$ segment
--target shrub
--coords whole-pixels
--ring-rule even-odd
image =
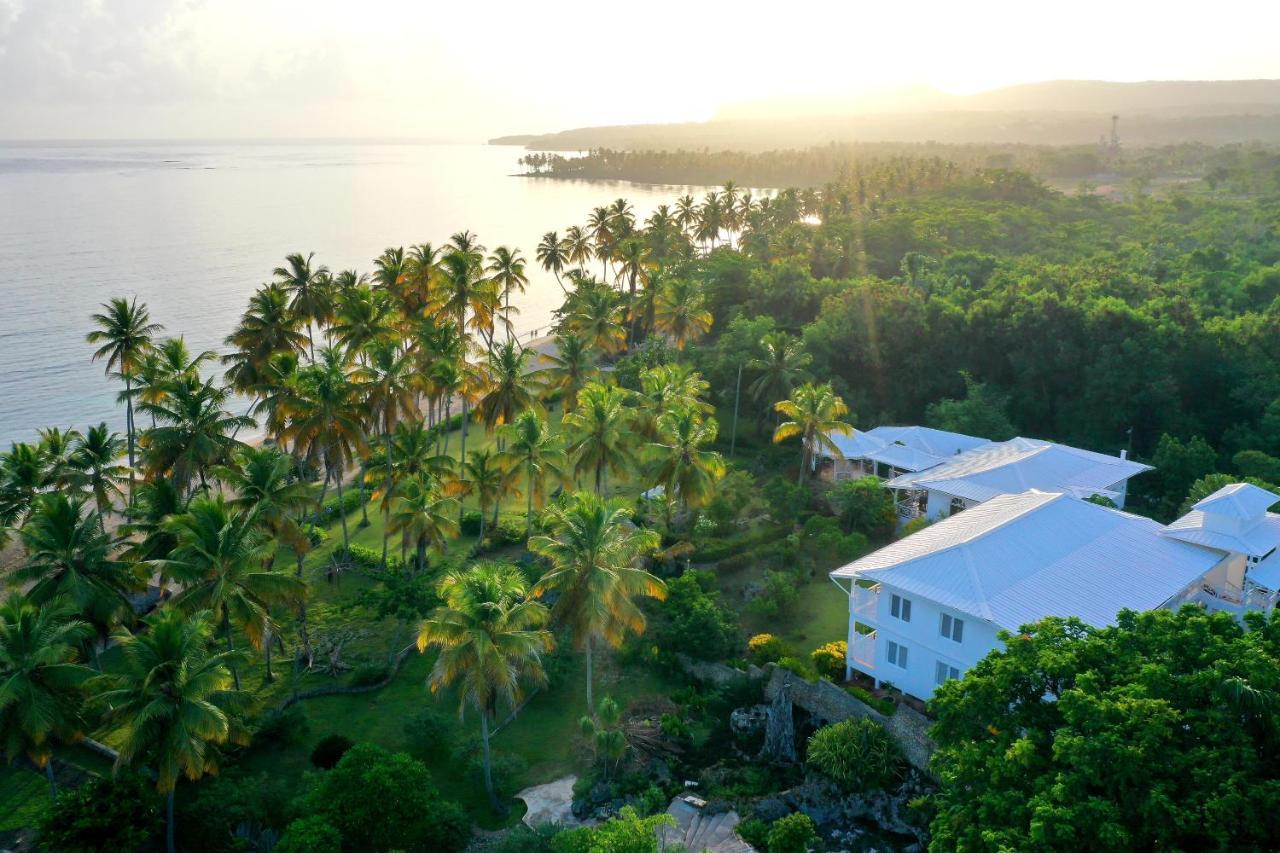
[[[847,642],[842,640],[828,643],[813,650],[810,655],[813,666],[819,675],[835,681],[843,680],[847,661]]]
[[[354,745],[350,739],[340,734],[333,734],[321,739],[312,750],[310,760],[314,767],[326,770],[335,767],[343,757]]]
[[[310,523],[305,523],[301,525],[301,529],[304,534],[313,548],[321,545],[328,540],[328,532],[323,528],[317,525]]]
[[[750,600],[747,606],[757,616],[771,619],[780,616],[790,609],[798,597],[795,579],[792,575],[786,572],[767,570],[764,573],[764,586],[758,595]]]
[[[274,848],[275,853],[342,853],[342,836],[324,817],[313,815],[300,818],[289,824],[283,836]]]
[[[269,748],[296,744],[309,732],[309,723],[304,709],[301,704],[296,703],[284,709],[271,709],[260,717],[253,739],[255,745]]]
[[[481,512],[473,510],[464,513],[460,525],[460,533],[464,536],[475,536],[479,534],[482,519]]]
[[[362,571],[375,572],[382,572],[382,553],[381,548],[375,548],[352,543],[348,548],[338,547],[334,552],[334,558]],[[386,570],[395,574],[403,571],[405,567],[403,562],[397,554],[388,553]]]
[[[105,850],[133,850],[146,847],[151,839],[158,835],[163,825],[160,799],[151,783],[138,774],[122,773],[117,778],[105,777],[95,778],[78,788],[62,790],[40,820],[39,837],[41,848],[72,853],[94,853]]]
[[[496,546],[522,544],[526,541],[526,521],[523,516],[509,515],[501,515],[495,528],[489,531],[489,538]]]
[[[781,639],[770,633],[760,633],[750,638],[747,645],[748,656],[753,663],[760,665],[776,661],[786,653],[786,647]]]
[[[319,524],[326,525],[338,521],[342,515],[349,515],[361,507],[365,496],[360,489],[351,489],[343,492],[341,503],[335,494],[324,501],[319,514]]]
[[[816,675],[809,663],[801,658],[793,656],[784,656],[777,661],[778,666],[791,672],[803,678],[808,681],[815,681]]]
[[[353,670],[348,683],[354,687],[362,687],[380,684],[388,679],[390,672],[390,667],[386,662],[358,664]]]
[[[491,767],[493,783],[498,797],[504,799],[513,795],[523,786],[523,781],[527,773],[527,763],[521,756],[511,753],[496,751],[491,753]],[[471,755],[465,766],[464,773],[466,780],[471,781],[478,795],[484,791],[482,754],[476,752]]]
[[[740,838],[755,849],[761,851],[767,850],[768,838],[770,827],[765,821],[757,818],[752,818],[741,822],[736,826],[735,831]]]
[[[797,812],[778,819],[770,828],[767,839],[767,853],[805,853],[818,838],[812,819],[803,813]]]
[[[765,483],[762,489],[763,496],[768,505],[771,518],[779,524],[789,528],[794,525],[801,511],[808,507],[811,495],[807,487],[795,483],[790,478],[776,477]]]
[[[903,762],[901,752],[897,744],[881,725],[867,718],[852,718],[818,730],[809,740],[806,763],[848,791],[857,792],[884,788],[902,776]]]
[[[438,758],[449,754],[454,744],[454,724],[448,713],[433,707],[426,707],[405,722],[403,731],[415,752],[424,757],[431,758]]]
[[[890,700],[878,697],[869,691],[855,684],[850,684],[845,688],[848,693],[874,709],[885,716],[890,716],[897,711],[897,704]]]
[[[866,477],[854,480],[845,480],[836,484],[827,496],[845,531],[859,533],[870,539],[888,539],[892,534],[897,524],[897,513],[892,491],[883,487],[882,481],[875,477]]]
[[[737,623],[733,613],[721,606],[714,575],[709,572],[690,571],[668,582],[666,599],[653,605],[656,617],[650,633],[657,648],[675,652],[681,652],[701,660],[719,660],[735,652],[741,641]]]

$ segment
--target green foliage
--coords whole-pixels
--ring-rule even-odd
[[[114,777],[94,778],[78,788],[63,790],[41,819],[39,829],[39,841],[42,848],[70,853],[96,853],[109,850],[127,851],[140,848],[159,836],[163,826],[162,804],[153,784],[139,774],[124,773]]]
[[[892,737],[881,725],[867,718],[851,718],[841,722],[821,728],[809,739],[806,763],[848,791],[861,792],[885,788],[902,777],[904,766],[901,750]]]
[[[248,775],[233,769],[216,777],[204,780],[198,785],[179,792],[176,805],[176,820],[179,830],[181,849],[195,853],[239,853],[240,849],[236,836],[241,830],[250,835],[282,831],[293,816],[291,806],[297,795],[297,786],[295,780],[262,773]]]
[[[385,682],[389,676],[391,670],[390,665],[384,662],[367,662],[358,665],[353,669],[348,681],[352,687],[362,687],[374,685]]]
[[[961,679],[941,685],[930,705],[935,716],[933,769],[947,782],[934,797],[938,812],[930,825],[934,843],[943,848],[1066,849],[1261,849],[1274,847],[1280,835],[1280,786],[1274,761],[1280,741],[1273,717],[1280,688],[1280,623],[1251,613],[1247,629],[1225,613],[1210,613],[1188,606],[1179,611],[1121,612],[1114,627],[1095,629],[1073,619],[1048,618],[1016,635],[1002,634],[1005,649],[988,655]]]
[[[787,648],[784,642],[777,636],[767,633],[753,635],[749,640],[747,646],[748,655],[752,661],[758,665],[776,661],[786,653]]]
[[[340,546],[333,551],[333,558],[363,571],[372,572],[382,572],[382,553],[381,548],[375,548],[352,543],[348,548]],[[404,571],[404,563],[396,553],[389,553],[387,559],[387,571],[393,573],[399,573]]]
[[[469,510],[463,514],[460,526],[460,531],[463,536],[477,536],[480,531],[482,523],[482,514],[477,510]]]
[[[763,587],[759,593],[749,601],[747,607],[754,614],[763,618],[775,618],[789,611],[798,597],[794,575],[789,572],[766,570],[763,576]]]
[[[840,681],[844,678],[847,656],[847,642],[842,640],[828,643],[813,650],[810,655],[813,666],[819,675],[834,681]]]
[[[448,755],[453,748],[454,733],[456,725],[456,717],[429,705],[404,722],[404,733],[415,753],[424,758],[432,759]]]
[[[789,528],[770,525],[764,525],[726,539],[703,538],[698,541],[696,549],[691,558],[696,562],[704,563],[722,561],[734,556],[752,553],[761,546],[786,537],[789,533]]]
[[[341,516],[351,514],[359,509],[365,498],[364,493],[359,489],[345,490],[340,501],[336,494],[325,499],[315,523],[325,527],[338,521]]]
[[[1233,465],[1240,475],[1257,480],[1273,483],[1280,483],[1280,458],[1255,450],[1244,450],[1236,453],[1232,460]]]
[[[729,657],[737,651],[741,641],[736,618],[733,613],[720,605],[715,575],[711,572],[691,570],[667,582],[667,598],[652,605],[656,617],[647,631],[659,649],[670,653],[681,652],[697,659],[718,660]]]
[[[333,734],[327,736],[319,741],[312,750],[310,757],[311,764],[319,769],[326,770],[333,768],[354,745],[353,741],[341,734]]]
[[[808,488],[784,477],[776,477],[766,482],[762,489],[762,494],[768,505],[771,518],[777,523],[785,527],[793,525],[802,511],[808,507],[811,495]]]
[[[789,671],[808,681],[812,681],[816,680],[816,672],[809,662],[799,657],[789,655],[785,655],[777,660],[777,666]]]
[[[284,834],[274,848],[275,853],[342,853],[342,834],[322,817],[314,815],[299,818],[290,823]]]
[[[964,399],[945,399],[929,404],[926,410],[925,421],[927,425],[938,429],[1002,441],[1013,438],[1017,433],[1007,414],[1009,395],[999,391],[985,383],[977,382],[969,372],[961,371],[966,393]]]
[[[524,544],[526,537],[526,521],[523,516],[507,515],[501,515],[497,526],[488,532],[489,538],[494,545],[502,546],[516,544]]]
[[[1265,481],[1250,477],[1243,478],[1219,473],[1213,473],[1200,478],[1191,485],[1184,500],[1177,511],[1179,516],[1189,512],[1194,504],[1211,494],[1228,485],[1239,482],[1246,482],[1272,492],[1277,491],[1277,486]]]
[[[675,818],[665,813],[642,818],[633,807],[627,806],[622,809],[619,816],[595,827],[585,827],[563,831],[552,840],[552,853],[659,853],[657,834],[658,827],[675,825]]]
[[[768,839],[770,825],[764,821],[757,818],[750,818],[739,823],[735,829],[738,836],[744,841],[758,851],[767,851]]]
[[[1217,453],[1201,436],[1195,436],[1185,442],[1167,433],[1162,435],[1151,458],[1151,464],[1155,466],[1155,470],[1144,475],[1145,481],[1139,478],[1137,485],[1152,496],[1152,508],[1159,518],[1171,519],[1195,481],[1217,470]]]
[[[867,550],[867,536],[860,532],[842,533],[839,523],[833,518],[814,515],[806,521],[796,541],[800,557],[805,567],[813,571],[826,572],[835,567],[851,561]],[[887,536],[892,532],[892,526],[884,524],[887,520],[882,508],[876,512],[882,516],[876,533]]]
[[[263,714],[259,720],[253,739],[254,746],[272,748],[295,745],[304,739],[310,728],[309,720],[301,703],[295,703],[284,709],[272,709]]]
[[[305,798],[304,811],[325,821],[341,834],[344,850],[407,850],[458,851],[465,847],[471,833],[470,822],[456,804],[441,799],[426,767],[420,762],[403,753],[393,754],[371,744],[358,744],[347,751],[333,769],[318,775]]]
[[[828,498],[844,531],[857,533],[870,540],[881,541],[891,537],[897,522],[896,505],[891,491],[883,487],[882,481],[875,477],[864,477],[858,479],[838,481],[829,492]]]
[[[767,836],[767,853],[806,853],[817,840],[817,833],[812,819],[803,813],[797,812],[785,816],[774,822]]]
[[[897,704],[891,700],[879,698],[869,691],[855,684],[845,686],[847,692],[883,715],[888,717],[897,711]]]

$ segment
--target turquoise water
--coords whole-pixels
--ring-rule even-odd
[[[170,335],[183,334],[192,350],[219,350],[251,293],[291,251],[313,252],[332,269],[372,270],[372,261],[385,247],[428,241],[442,244],[455,231],[470,229],[490,248],[504,244],[520,248],[529,262],[531,285],[526,296],[512,300],[523,312],[514,320],[519,331],[544,330],[561,293],[553,278],[537,269],[533,252],[542,233],[584,223],[590,209],[621,196],[631,201],[640,219],[687,188],[511,177],[521,149],[478,145],[380,144],[100,143],[0,144],[0,443],[30,439],[41,426],[84,427],[105,420],[123,429],[123,416],[113,402],[118,389],[89,358],[93,349],[83,340],[97,305],[113,296],[139,297]]]

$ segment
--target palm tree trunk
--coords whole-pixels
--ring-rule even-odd
[[[225,636],[226,645],[228,654],[234,652],[233,635],[228,613],[224,609],[223,618],[223,628]],[[238,667],[233,663],[229,663],[229,667],[233,676],[234,687],[238,692],[241,688],[241,684],[238,672]]]
[[[593,719],[595,716],[595,711],[593,689],[593,656],[592,639],[588,634],[585,645],[586,663],[586,696],[588,713]]]
[[[58,793],[58,789],[53,769],[53,760],[51,756],[46,760],[44,770],[49,786],[51,799],[56,799]]]
[[[264,645],[265,651],[265,667],[266,671],[264,681],[264,683],[274,683],[274,674],[272,668],[272,644],[273,638],[269,624],[265,631],[265,641]]]
[[[343,490],[342,481],[344,472],[340,469],[335,475],[339,515],[341,520],[341,524],[343,535],[343,544],[345,551],[350,549],[349,534],[343,498]],[[326,455],[326,468],[328,461]]]
[[[416,545],[416,568],[419,573],[424,572],[426,568],[426,560],[427,544],[425,536],[419,536]]]
[[[388,420],[386,427],[384,442],[385,452],[384,466],[385,470],[383,508],[384,522],[382,560],[382,568],[386,571],[387,565],[389,534],[389,514],[392,480],[392,449],[390,425]]]
[[[483,543],[484,539],[486,521],[487,509],[482,502],[480,505],[480,523],[477,543]]]
[[[458,463],[459,475],[460,477],[466,457],[466,442],[468,431],[468,403],[465,393],[462,397],[462,430],[460,440],[460,451]],[[459,525],[463,517],[464,511],[462,502],[459,502]]]
[[[174,788],[171,788],[166,797],[166,849],[167,853],[175,853],[176,849],[175,844],[174,805]]]
[[[602,495],[603,473],[603,458],[598,461],[595,467],[595,491],[598,496]]]
[[[534,473],[532,464],[530,464],[528,470],[529,475],[528,480],[528,485],[526,523],[526,542],[531,537],[534,482]]]
[[[486,792],[495,811],[500,814],[504,814],[506,810],[502,802],[498,799],[492,778],[490,740],[488,713],[487,709],[481,711],[481,724],[484,780]]]
[[[315,364],[314,351],[314,343],[312,331],[312,324],[310,319],[308,319],[307,328],[309,347],[310,363]]]
[[[131,392],[131,377],[126,373],[125,377],[126,391],[126,425],[129,469],[129,505],[132,506],[134,498],[135,480],[135,442],[134,425],[133,402]]]

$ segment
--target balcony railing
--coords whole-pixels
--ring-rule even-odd
[[[876,631],[864,634],[854,631],[853,640],[849,650],[849,660],[852,665],[864,671],[875,670],[875,649]]]
[[[855,582],[852,591],[853,595],[852,612],[857,621],[874,622],[878,614],[879,598],[881,587],[878,583],[871,587],[865,587]]]

